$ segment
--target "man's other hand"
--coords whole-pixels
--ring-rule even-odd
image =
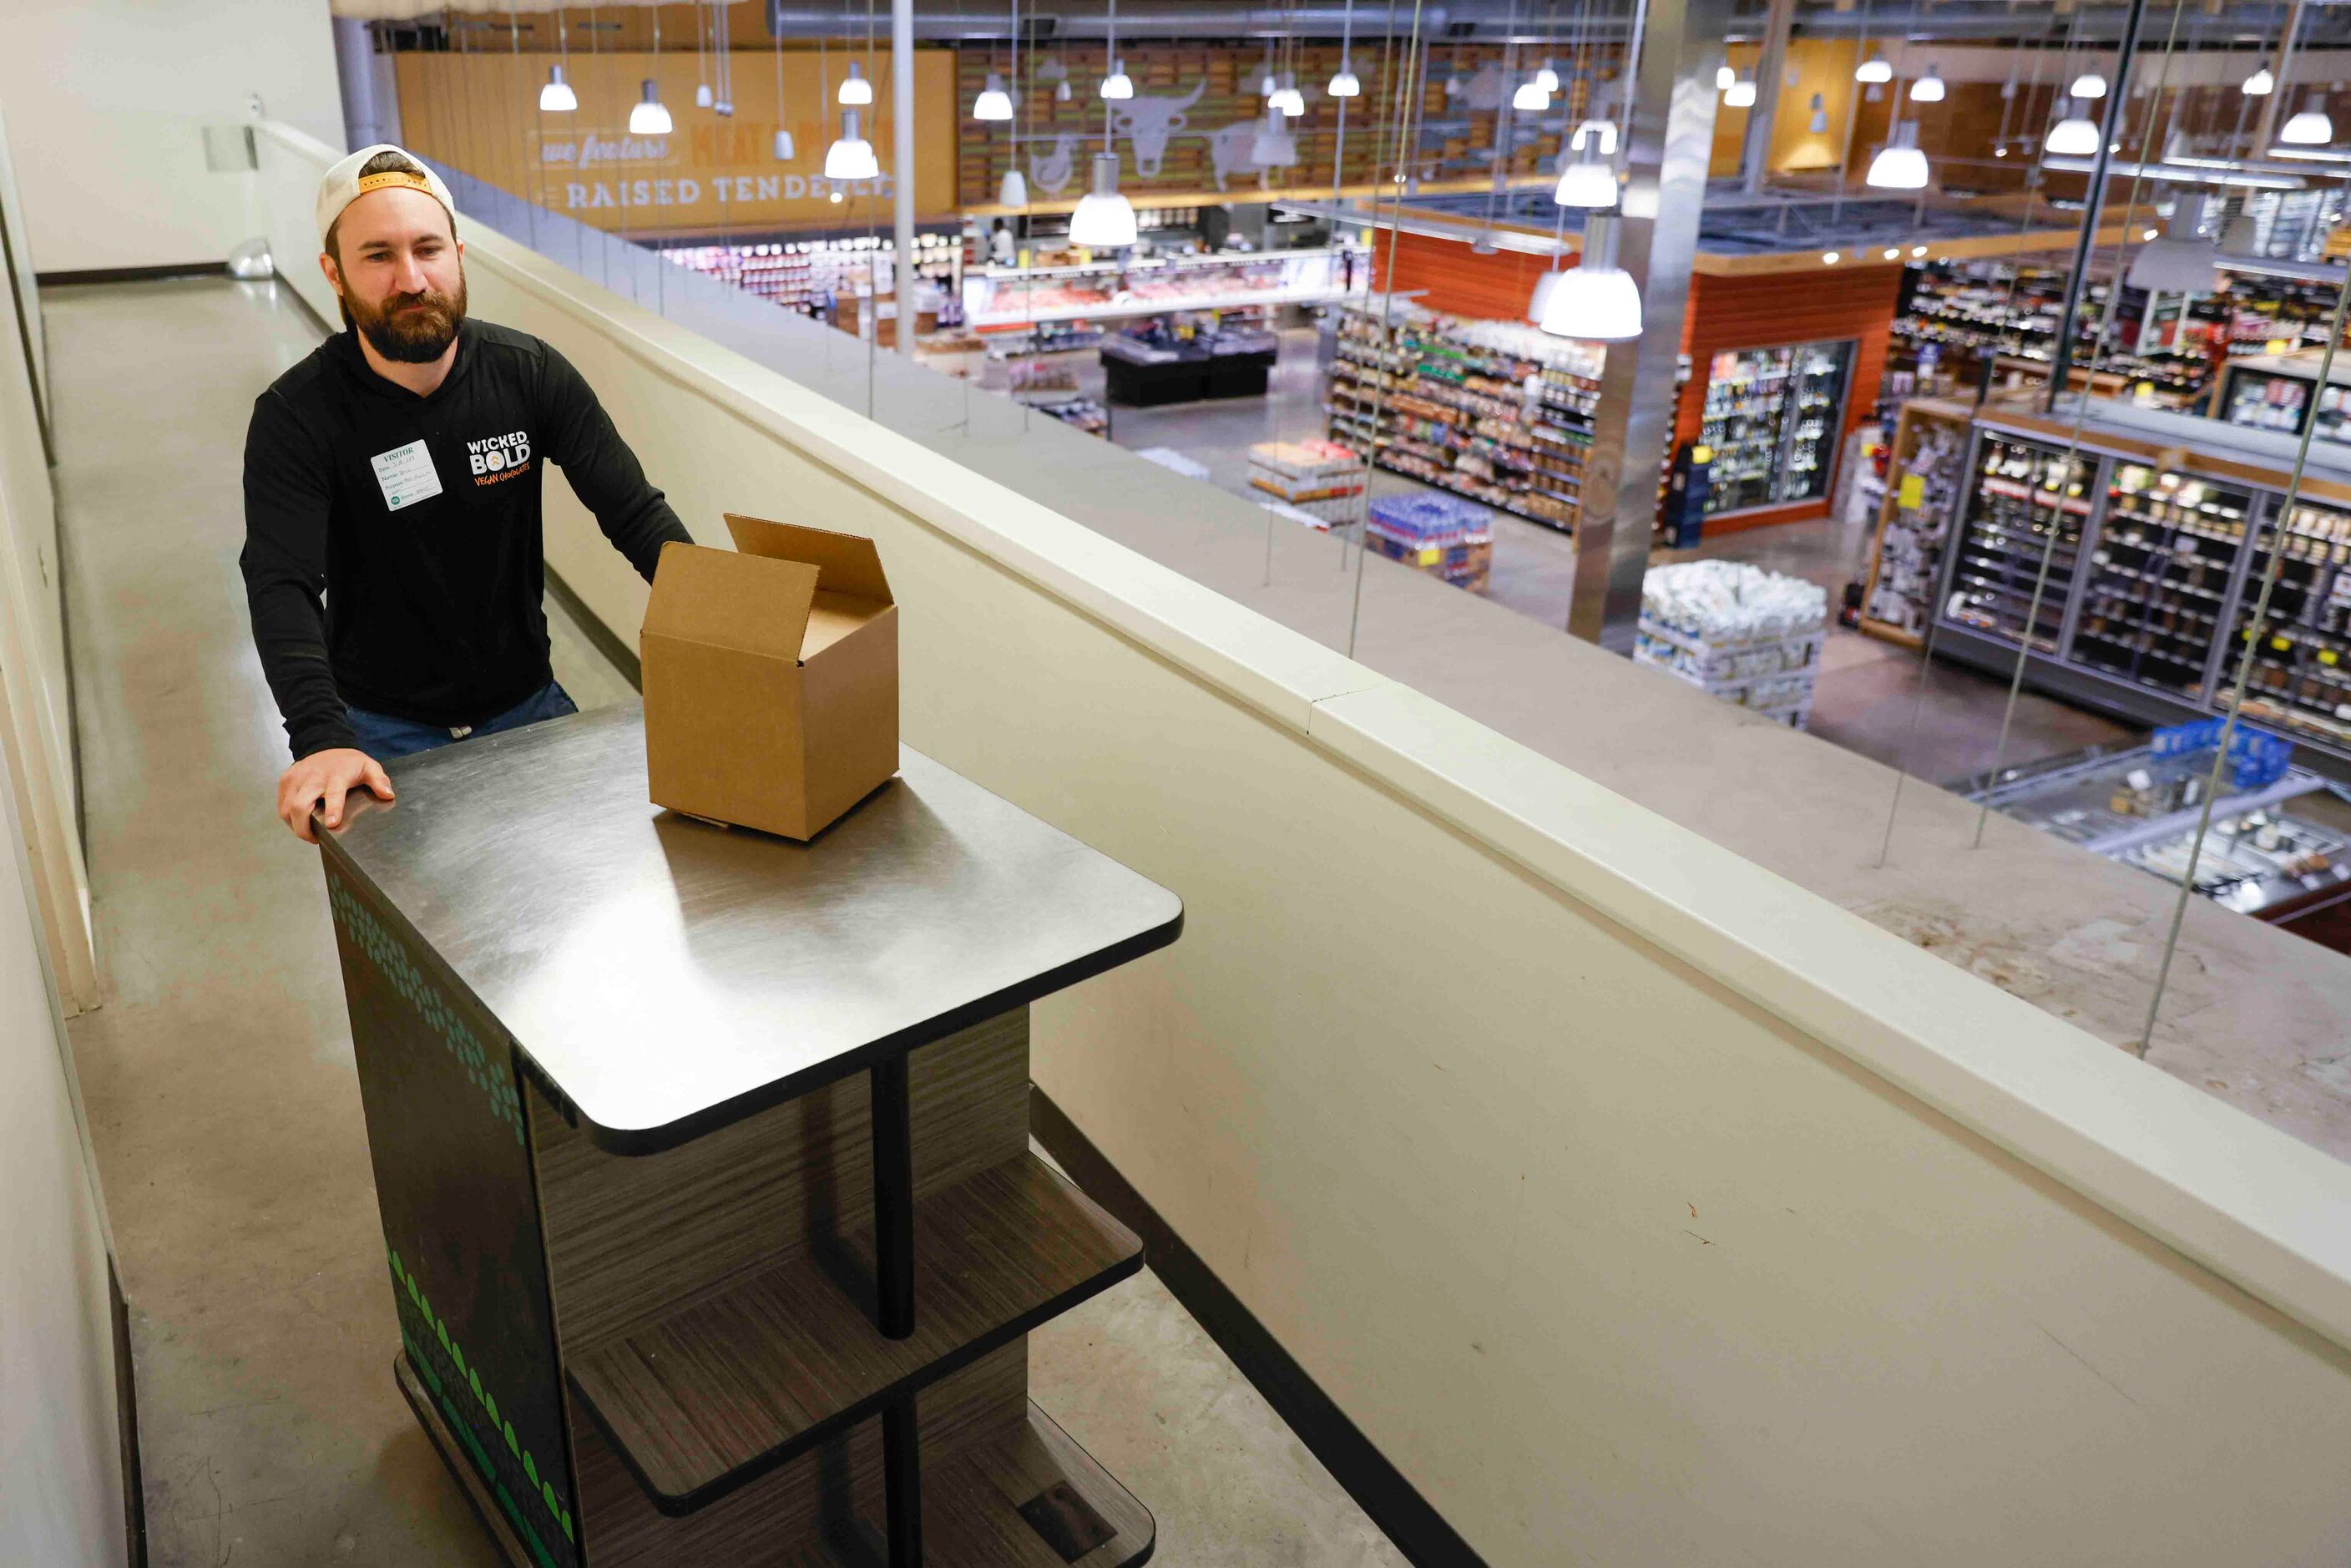
[[[297,761],[281,775],[277,798],[277,814],[289,829],[305,842],[317,842],[311,825],[312,810],[323,801],[322,820],[330,830],[341,826],[346,794],[361,786],[385,801],[392,800],[394,792],[385,771],[374,759],[354,748],[331,748],[316,752]]]

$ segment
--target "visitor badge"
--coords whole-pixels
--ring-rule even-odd
[[[377,478],[388,510],[396,511],[407,506],[441,495],[443,488],[424,441],[421,439],[371,457],[371,465]]]

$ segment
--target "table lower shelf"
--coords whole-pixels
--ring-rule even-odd
[[[1032,1402],[1022,1423],[964,1449],[926,1473],[923,1486],[925,1562],[942,1568],[1141,1568],[1155,1549],[1155,1522],[1146,1509]],[[404,1354],[395,1357],[395,1381],[441,1457],[512,1568],[544,1568],[515,1535]],[[876,1568],[884,1561],[879,1498],[862,1495],[847,1519],[824,1543],[784,1548],[772,1557],[747,1558],[739,1545],[726,1549],[726,1568]],[[677,1558],[667,1568],[719,1568]],[[599,1557],[590,1540],[585,1563],[594,1568]]]
[[[843,1239],[836,1257],[813,1252],[754,1275],[716,1297],[686,1307],[648,1328],[576,1351],[567,1358],[571,1383],[618,1454],[664,1513],[687,1514],[880,1410],[890,1399],[933,1383],[1141,1269],[1141,1245],[1134,1236],[1032,1155],[1026,1153],[923,1200],[914,1207],[914,1333],[904,1341],[884,1339],[872,1324],[871,1228]]]

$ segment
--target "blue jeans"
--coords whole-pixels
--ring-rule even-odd
[[[475,736],[494,734],[577,713],[577,708],[559,683],[553,681],[517,706],[474,726],[454,729],[423,724],[349,706],[346,714],[360,750],[380,762],[436,748]]]

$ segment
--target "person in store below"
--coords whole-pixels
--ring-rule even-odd
[[[312,842],[311,813],[339,828],[350,790],[393,798],[382,761],[577,711],[552,674],[543,605],[542,465],[555,462],[616,549],[650,581],[664,542],[690,538],[577,371],[547,343],[522,332],[470,319],[453,200],[443,180],[402,149],[381,144],[353,153],[327,172],[316,200],[323,273],[338,296],[345,327],[257,398],[245,449],[246,546],[240,557],[256,643],[296,759],[278,780],[277,812],[297,836]]]

